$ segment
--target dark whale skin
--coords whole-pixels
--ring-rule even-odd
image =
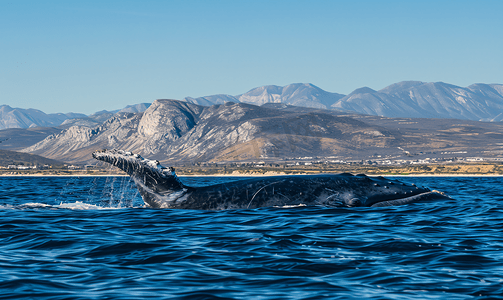
[[[184,185],[176,175],[173,168],[162,167],[159,162],[146,159],[136,154],[120,150],[101,150],[93,153],[93,157],[118,167],[130,175],[136,184],[145,203],[153,208],[192,209],[207,210],[248,209],[276,206],[280,207],[291,206],[358,207],[372,207],[393,206],[422,201],[450,199],[442,193],[425,188],[382,177],[369,177],[363,174],[353,175],[348,173],[336,174],[306,175],[278,176],[260,177],[201,187],[192,187]]]

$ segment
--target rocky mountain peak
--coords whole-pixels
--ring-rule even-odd
[[[143,136],[151,138],[158,138],[162,137],[170,141],[174,141],[194,127],[197,119],[202,110],[202,107],[185,102],[173,100],[155,100],[152,104],[144,113],[138,125],[138,133]]]
[[[359,94],[369,94],[376,93],[376,91],[371,88],[367,87],[363,87],[355,90],[345,97],[348,97]]]

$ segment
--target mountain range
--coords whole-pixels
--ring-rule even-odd
[[[503,84],[473,84],[466,88],[440,82],[430,83],[418,81],[403,81],[386,87],[378,91],[365,87],[357,89],[348,95],[327,92],[311,84],[293,84],[282,87],[273,85],[255,88],[246,93],[237,96],[225,95],[215,95],[196,98],[186,97],[183,101],[203,105],[220,104],[226,102],[237,102],[261,105],[268,103],[282,103],[296,106],[327,109],[332,109],[386,117],[425,118],[448,118],[498,122],[503,120]]]
[[[432,83],[427,83],[416,81],[407,81],[394,84],[378,91],[366,87],[358,89],[334,103],[331,108],[357,112],[365,114],[390,117],[425,118],[448,118],[484,121],[503,121],[503,84],[474,84],[465,88],[440,82]]]
[[[282,86],[269,85],[255,88],[244,94],[234,96],[221,94],[196,98],[187,97],[181,100],[188,102],[205,106],[229,102],[254,104],[259,106],[268,103],[280,103],[297,106],[314,108],[329,109],[332,105],[346,95],[327,92],[312,84],[307,84],[297,83],[281,87]]]
[[[143,112],[125,112],[117,113],[97,127],[74,126],[52,135],[21,151],[71,163],[92,163],[91,153],[97,149],[108,148],[122,149],[171,164],[186,163],[231,161],[253,161],[257,160],[276,161],[299,157],[342,157],[346,159],[364,159],[389,156],[399,157],[417,153],[429,153],[436,152],[457,153],[462,152],[464,156],[499,155],[503,138],[503,124],[450,119],[433,119],[389,118],[330,110],[292,106],[281,103],[269,103],[259,106],[243,103],[226,102],[220,105],[204,106],[178,100],[156,100]]]
[[[419,118],[449,118],[493,122],[503,122],[503,84],[474,84],[467,87],[461,87],[441,82],[404,81],[393,84],[378,91],[365,87],[357,89],[348,95],[328,92],[312,84],[297,83],[284,86],[269,85],[255,88],[245,93],[236,96],[221,94],[195,98],[187,97],[181,101],[204,106],[209,106],[228,102],[261,105],[272,103],[279,103],[296,106],[323,109],[327,109],[388,117]],[[143,112],[150,106],[149,102],[128,106],[120,110],[108,111],[100,111],[88,116],[83,114],[71,113],[46,114],[39,110],[14,108],[7,105],[0,106],[0,129],[13,128],[54,127],[68,128],[74,125],[93,127],[97,126],[117,113],[134,113]]]
[[[53,127],[68,128],[75,125],[93,127],[99,125],[117,113],[121,113],[125,112],[130,113],[144,112],[150,105],[150,103],[139,103],[141,104],[129,105],[119,110],[107,111],[105,110],[97,112],[88,116],[80,113],[64,113],[47,114],[39,110],[33,109],[29,109],[13,108],[7,105],[0,105],[0,130],[12,128],[24,128],[47,127]]]
[[[27,109],[13,108],[7,105],[0,105],[0,129],[13,128],[22,128],[45,127],[53,127],[58,126],[66,120],[70,119],[87,117],[86,115],[77,113],[70,113],[64,114],[62,113],[48,114],[36,109]]]

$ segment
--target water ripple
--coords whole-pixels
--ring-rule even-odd
[[[131,181],[127,177],[39,178],[14,177],[0,179],[0,279],[0,299],[130,299],[134,298],[177,299],[343,299],[358,298],[381,299],[498,299],[503,293],[503,196],[503,177],[468,178],[458,177],[446,178],[408,177],[401,180],[445,191],[454,200],[378,208],[326,208],[320,207],[266,208],[228,211],[158,210],[146,208]],[[239,179],[235,178],[186,178],[191,184],[202,185]]]

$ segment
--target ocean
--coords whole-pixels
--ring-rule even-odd
[[[129,177],[0,177],[0,299],[503,299],[503,177],[399,177],[401,181],[422,185],[445,192],[453,200],[420,203],[384,208],[344,208],[300,207],[218,211],[147,209]],[[180,177],[185,184],[199,186],[247,178],[227,177]]]

